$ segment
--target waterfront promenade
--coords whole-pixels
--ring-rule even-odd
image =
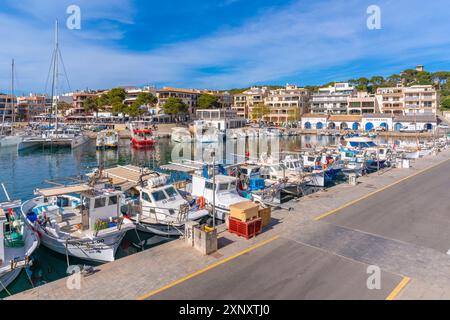
[[[254,239],[247,241],[225,232],[220,233],[219,252],[206,258],[180,240],[174,241],[99,267],[99,272],[82,279],[80,290],[68,290],[65,278],[17,295],[11,299],[411,299],[450,299],[450,257],[446,254],[450,246],[450,200],[448,196],[450,185],[450,149],[437,155],[417,160],[410,169],[392,169],[361,178],[357,187],[343,184],[289,203],[293,211],[279,210],[273,212],[273,223],[264,233]],[[381,268],[381,287],[372,291],[367,288],[367,269],[371,264]]]

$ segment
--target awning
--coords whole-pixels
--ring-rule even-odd
[[[84,184],[79,184],[81,185],[77,185],[62,187],[51,188],[45,189],[37,189],[33,192],[37,195],[41,195],[45,197],[47,197],[63,195],[76,193],[77,194],[89,191],[93,189],[89,186]]]
[[[130,165],[125,166],[116,166],[118,167],[103,170],[102,175],[112,180],[112,184],[119,186],[124,190],[128,189],[139,184],[142,176],[144,181],[148,180],[156,176],[157,174],[145,168],[142,168]]]

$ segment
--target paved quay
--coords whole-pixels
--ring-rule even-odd
[[[188,246],[180,239],[99,267],[99,272],[82,279],[80,290],[68,290],[65,278],[16,295],[9,299],[417,299],[450,299],[450,258],[446,253],[450,247],[449,228],[450,199],[444,191],[449,190],[450,149],[435,156],[431,156],[415,161],[411,169],[391,169],[360,178],[358,187],[343,184],[290,203],[292,211],[274,211],[272,225],[257,238],[247,241],[225,232],[220,234],[219,252],[207,258]],[[369,265],[381,268],[380,289],[368,290],[367,285]]]

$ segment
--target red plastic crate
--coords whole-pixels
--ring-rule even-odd
[[[231,217],[229,217],[229,232],[245,238],[248,240],[249,239],[256,236],[257,234],[261,233],[262,229],[262,219],[258,218],[245,222],[239,220]]]

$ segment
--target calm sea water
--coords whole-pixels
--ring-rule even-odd
[[[130,146],[128,141],[123,140],[118,150],[104,151],[96,151],[94,140],[76,150],[64,149],[36,149],[19,153],[15,148],[5,148],[0,150],[0,182],[4,183],[11,197],[15,199],[27,200],[33,197],[33,190],[37,188],[49,187],[44,180],[79,176],[91,171],[99,166],[110,167],[116,165],[123,165],[132,164],[152,168],[156,168],[170,161],[172,152],[175,146],[180,147],[167,139],[159,141],[152,150],[133,150]],[[41,246],[33,256],[33,265],[27,272],[23,271],[20,276],[8,289],[12,294],[17,293],[35,286],[56,280],[66,276],[67,265],[65,256],[53,252]],[[140,243],[144,243],[144,249],[172,240],[165,238],[131,231],[126,236],[117,254],[117,259],[140,251],[141,247]],[[337,142],[335,137],[315,136],[281,138],[280,145],[280,150],[285,152],[296,151],[307,144],[318,145],[329,145]],[[244,143],[248,147],[256,144],[257,140],[250,139],[247,141],[237,140],[223,148],[223,154],[232,154]],[[90,263],[70,258],[70,263],[84,265]],[[0,191],[0,202],[5,200],[4,194]],[[2,292],[0,298],[5,297],[8,293]],[[193,145],[192,149],[194,153],[199,151]]]

